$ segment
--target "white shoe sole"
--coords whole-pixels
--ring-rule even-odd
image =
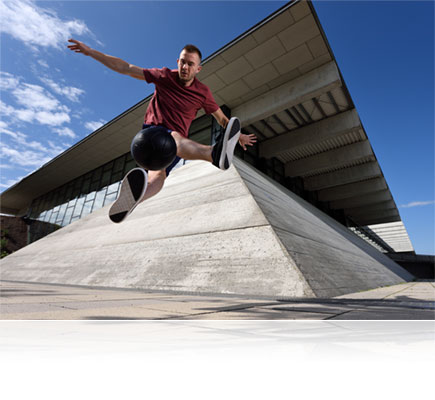
[[[225,170],[231,166],[234,153],[235,146],[236,146],[240,137],[241,131],[240,132],[241,127],[240,120],[236,117],[232,117],[229,121],[224,134],[223,144],[219,162],[219,168]],[[225,164],[226,159],[228,163],[228,167]]]
[[[125,220],[137,206],[145,193],[148,181],[147,173],[142,168],[134,168],[125,176],[121,184],[120,194],[109,210],[109,218],[113,221],[111,222],[119,223]],[[144,181],[142,181],[142,176],[139,174],[143,174]]]

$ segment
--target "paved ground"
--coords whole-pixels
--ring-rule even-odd
[[[435,282],[414,282],[347,295],[331,299],[271,299],[235,296],[182,294],[116,289],[100,289],[61,285],[0,281],[0,319],[7,320],[121,320],[125,319],[182,320],[321,320],[435,320]]]

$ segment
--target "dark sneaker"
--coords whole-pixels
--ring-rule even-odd
[[[218,140],[214,146],[213,145],[212,154],[213,164],[219,168],[225,170],[229,168],[232,162],[235,146],[237,145],[241,132],[241,125],[239,119],[236,117],[232,117],[229,121],[224,134],[220,136]]]
[[[138,205],[146,190],[147,186],[147,173],[142,168],[134,168],[124,178],[121,184],[120,192],[118,197],[109,210],[109,217],[113,222],[118,223],[122,222],[134,209]]]

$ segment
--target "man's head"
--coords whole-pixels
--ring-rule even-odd
[[[178,73],[180,81],[185,85],[188,86],[192,83],[195,77],[200,71],[202,67],[200,65],[202,56],[200,51],[195,45],[188,44],[183,48],[177,61],[178,67]]]

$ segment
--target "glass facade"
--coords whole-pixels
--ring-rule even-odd
[[[126,173],[137,166],[130,153],[126,153],[120,157],[105,164],[65,184],[57,189],[37,198],[32,203],[28,216],[31,220],[36,220],[46,222],[46,229],[42,232],[40,228],[36,229],[42,225],[30,224],[30,233],[29,242],[32,242],[53,231],[69,224],[114,201],[117,197],[121,181]]]
[[[27,216],[29,223],[29,243],[33,242],[60,228],[65,226],[113,202],[117,197],[121,182],[126,173],[138,166],[129,152],[67,183],[60,187],[33,200]],[[211,116],[205,116],[193,122],[190,132],[191,139],[204,144],[210,144]],[[46,224],[31,224],[34,220],[44,222]],[[183,165],[183,160],[175,167]]]

